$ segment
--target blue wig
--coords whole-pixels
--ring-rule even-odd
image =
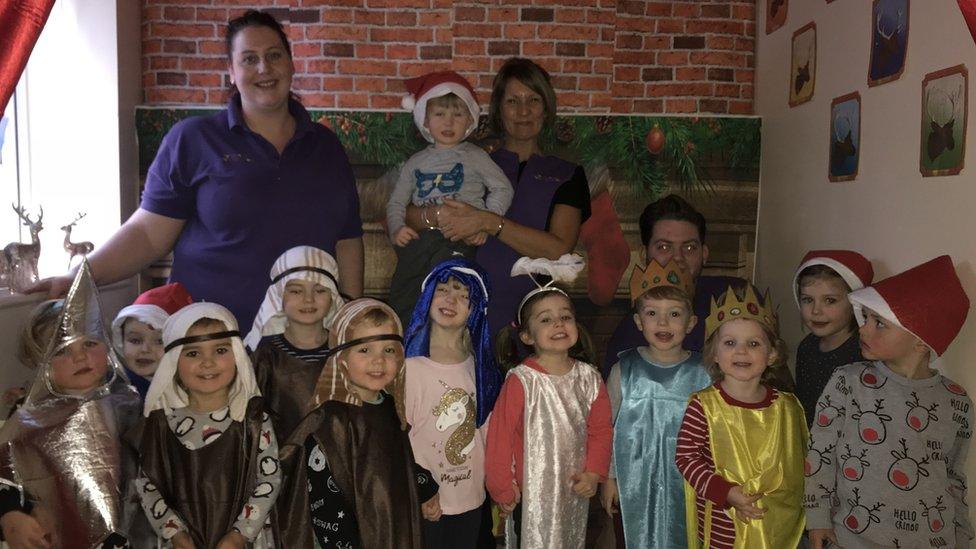
[[[488,417],[498,396],[502,382],[502,374],[496,366],[491,344],[487,319],[488,296],[489,290],[487,275],[482,268],[473,262],[462,258],[445,260],[434,267],[423,283],[420,296],[414,308],[405,337],[405,357],[429,356],[430,338],[430,326],[429,311],[437,284],[445,282],[450,278],[456,279],[468,289],[470,313],[467,322],[475,365],[476,397],[476,423],[479,428]]]

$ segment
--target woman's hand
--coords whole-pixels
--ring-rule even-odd
[[[241,533],[235,530],[233,530],[226,534],[220,539],[214,549],[244,549],[246,546],[247,540]]]
[[[426,502],[421,505],[422,515],[424,519],[431,521],[438,521],[442,514],[442,510],[439,504],[439,493],[436,494]]]
[[[45,293],[48,299],[57,299],[65,296],[74,278],[72,275],[62,275],[60,276],[50,277],[42,279],[24,289],[24,294]]]
[[[40,525],[34,517],[19,511],[11,511],[0,517],[0,527],[9,547],[13,549],[47,549],[51,547],[50,536]]]
[[[182,531],[176,534],[170,541],[174,549],[195,549],[195,546],[190,536],[186,532]]]
[[[727,498],[728,503],[736,510],[736,517],[744,522],[747,522],[752,519],[762,519],[764,515],[765,511],[754,504],[762,497],[762,494],[757,494],[749,495],[745,494],[740,486],[735,486],[730,489]]]
[[[608,478],[606,482],[602,484],[601,495],[601,502],[608,515],[612,515],[619,512],[619,497],[617,484],[615,478]]]
[[[571,478],[573,484],[572,489],[577,496],[588,499],[595,495],[600,478],[598,474],[591,472],[583,472],[575,474]]]
[[[436,215],[439,227],[443,234],[452,241],[462,240],[473,237],[479,233],[489,231],[485,225],[487,216],[495,217],[493,213],[475,208],[467,203],[446,199]]]

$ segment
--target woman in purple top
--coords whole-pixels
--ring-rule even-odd
[[[280,24],[266,12],[250,11],[228,23],[226,36],[230,82],[236,87],[226,109],[215,115],[190,118],[177,123],[165,138],[148,172],[141,206],[107,243],[89,257],[95,277],[102,285],[129,277],[172,251],[174,258],[171,280],[181,282],[196,299],[220,303],[232,311],[242,327],[250,325],[268,285],[267,271],[283,251],[299,245],[314,246],[335,255],[339,264],[339,290],[353,297],[361,296],[363,285],[363,244],[357,192],[351,167],[339,140],[328,128],[312,122],[307,111],[292,97],[290,90],[294,69],[288,40]],[[65,291],[72,278],[68,275],[44,280],[35,289],[57,295]]]
[[[555,93],[545,70],[531,60],[511,57],[502,67],[494,80],[488,115],[492,131],[504,139],[503,147],[490,155],[508,176],[515,190],[513,201],[504,217],[460,202],[447,200],[437,213],[428,212],[426,219],[438,219],[444,235],[455,241],[483,232],[492,237],[478,249],[476,260],[488,272],[493,290],[488,316],[491,333],[496,334],[500,328],[514,319],[518,303],[534,285],[527,277],[511,278],[511,266],[520,256],[556,258],[575,249],[581,225],[590,216],[590,194],[585,174],[581,166],[542,153],[539,142],[541,132],[555,123],[556,109]],[[412,221],[419,227],[423,226],[420,208],[408,210],[408,224]]]

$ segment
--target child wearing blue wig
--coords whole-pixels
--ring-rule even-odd
[[[460,258],[438,263],[421,285],[421,295],[413,311],[406,338],[406,377],[404,398],[406,418],[411,427],[409,437],[417,463],[429,470],[440,485],[440,504],[443,514],[437,521],[423,520],[424,541],[427,548],[451,547],[476,548],[482,519],[481,510],[484,499],[485,423],[499,392],[503,377],[494,362],[487,326],[488,282],[485,272],[473,262]]]

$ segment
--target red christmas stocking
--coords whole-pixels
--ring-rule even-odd
[[[3,51],[0,55],[0,114],[4,111],[25,66],[29,56],[54,5],[55,0],[5,0],[0,3],[0,36],[3,36]]]
[[[630,249],[626,242],[609,193],[604,191],[591,200],[592,215],[581,227],[580,240],[586,250],[588,258],[588,293],[592,302],[600,306],[609,304],[623,275],[630,264]]]

